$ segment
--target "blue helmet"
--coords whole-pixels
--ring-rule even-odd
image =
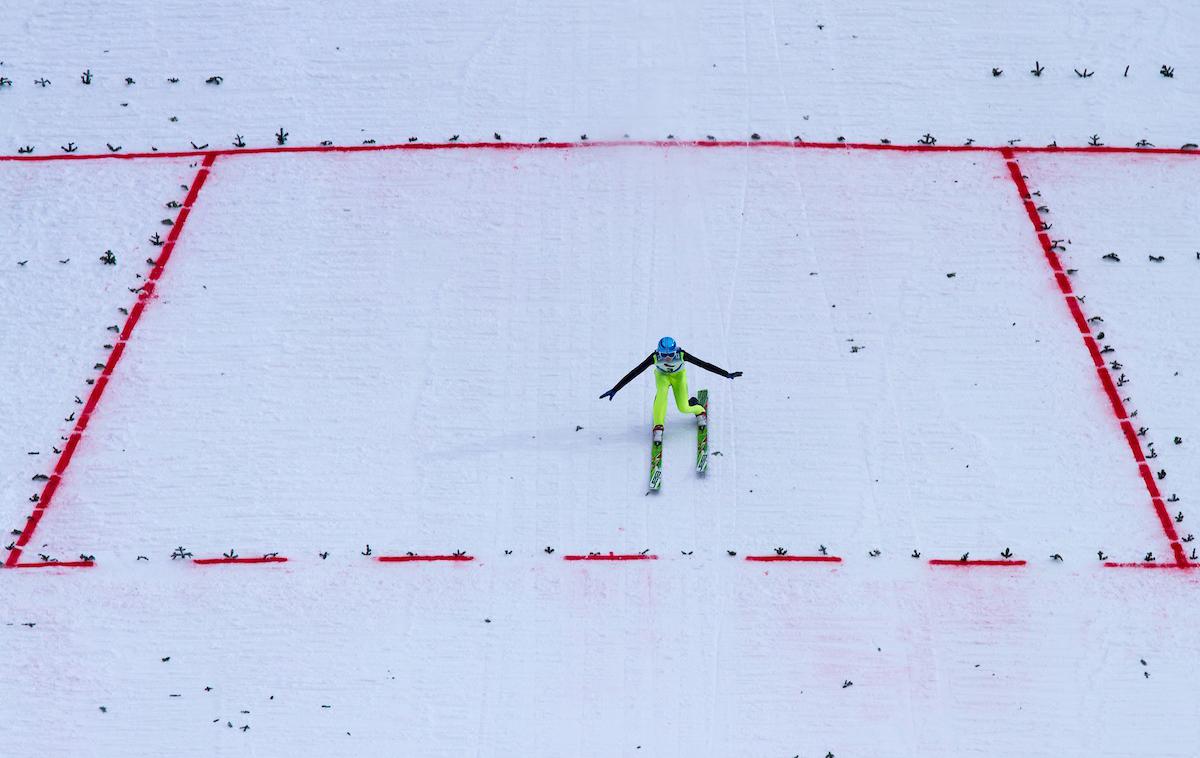
[[[674,339],[668,336],[660,339],[656,348],[656,353],[661,358],[668,359],[673,357],[680,351]]]

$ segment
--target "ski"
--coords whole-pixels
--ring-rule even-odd
[[[703,414],[697,415],[697,446],[696,469],[697,473],[702,475],[706,472],[708,463],[708,391],[704,389],[697,392],[696,398],[705,411]]]
[[[650,469],[649,484],[650,491],[658,491],[661,486],[662,466],[663,444],[663,426],[657,424],[652,431],[652,443]]]

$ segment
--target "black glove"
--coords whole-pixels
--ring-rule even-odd
[[[603,399],[606,397],[611,401],[616,394],[616,390],[610,390],[606,392],[599,396],[599,399]]]
[[[730,372],[728,376],[731,379],[742,376],[743,372],[739,371],[734,371],[736,372]]]

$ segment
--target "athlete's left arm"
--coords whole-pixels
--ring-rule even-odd
[[[696,357],[684,349],[683,352],[684,361],[690,363],[718,375],[732,379],[741,376],[743,372],[739,371],[729,372],[721,368]]]

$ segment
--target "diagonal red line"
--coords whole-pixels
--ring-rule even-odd
[[[1073,295],[1059,259],[1050,248],[1050,241],[1043,231],[1043,222],[1031,199],[1031,195],[1012,148],[1001,148],[1001,154],[1005,159],[1008,170],[1056,281],[1066,298],[1069,310],[1096,365],[1098,378],[1111,406],[1150,497],[1152,506],[1171,548],[1177,565],[1182,567],[1188,565],[1188,560],[1149,466],[1145,462],[1145,455],[1129,421],[1130,417],[1109,372],[1104,364],[1079,302]]]
[[[29,564],[20,564],[21,554],[32,538],[45,512],[50,506],[57,488],[77,449],[91,417],[104,394],[108,381],[125,350],[125,346],[144,310],[144,305],[149,299],[181,232],[188,214],[208,176],[209,170],[215,161],[215,154],[205,154],[176,220],[166,241],[159,259],[138,296],[138,301],[130,311],[120,335],[76,420],[74,428],[37,503],[4,563],[5,569]]]

